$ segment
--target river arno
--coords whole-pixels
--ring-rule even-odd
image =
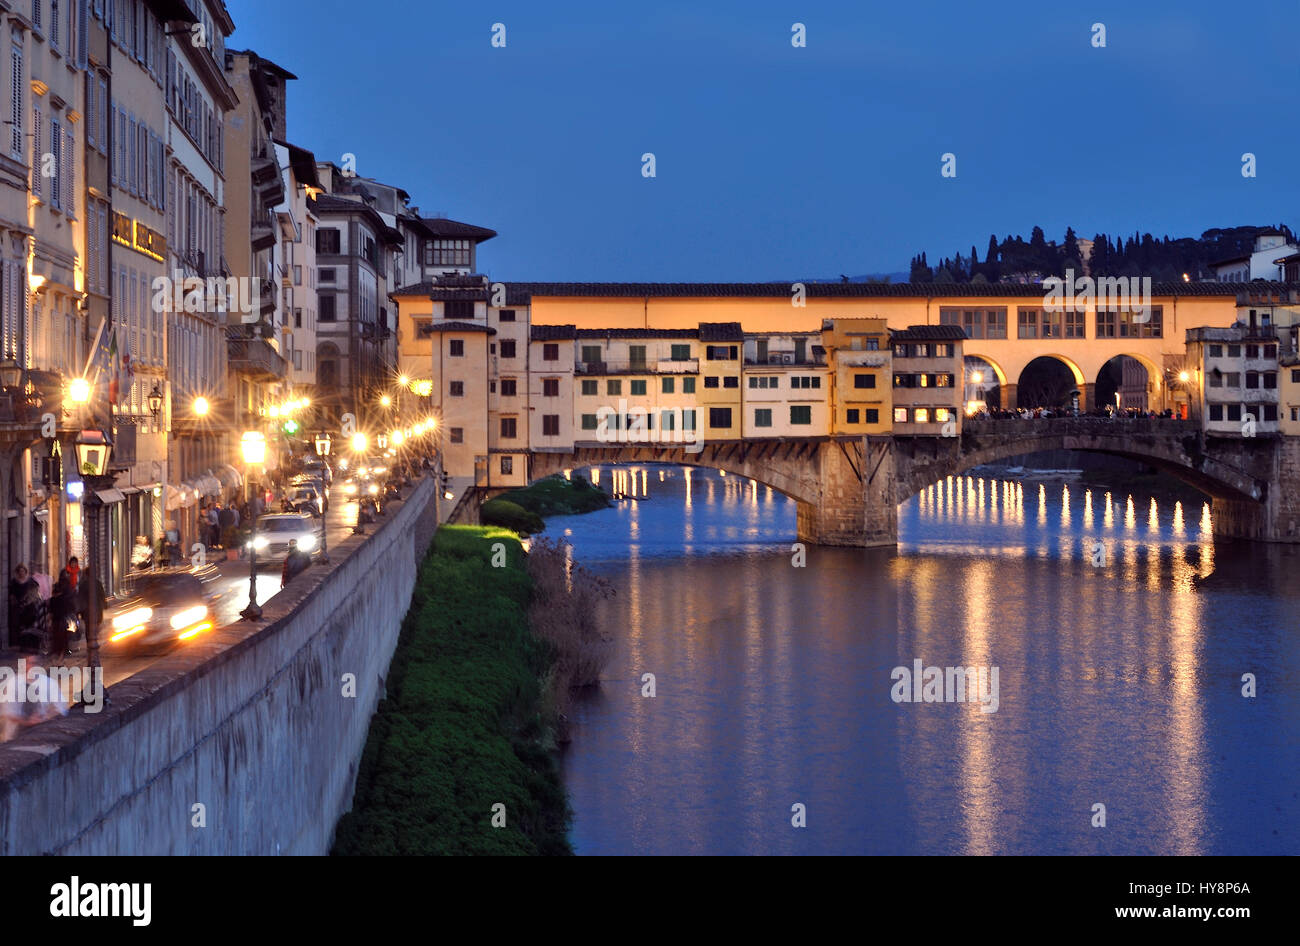
[[[762,485],[714,472],[648,469],[636,481],[649,497],[586,516],[551,519],[547,534],[567,536],[579,561],[613,580],[619,590],[602,615],[620,643],[600,689],[574,706],[573,741],[562,757],[574,814],[573,845],[582,854],[760,853],[1093,854],[1299,853],[1300,841],[1300,622],[1295,585],[1300,548],[1211,543],[1206,510],[1122,495],[1066,484],[965,478],[938,485],[900,508],[900,546],[889,550],[808,549],[806,567],[794,567],[795,505]],[[998,709],[988,714],[972,703],[894,703],[891,670],[920,658],[925,665],[998,667]],[[1242,697],[1244,673],[1256,674],[1258,696]],[[795,804],[806,806],[807,828],[791,826]],[[642,696],[645,673],[654,673],[656,697]],[[1096,804],[1105,805],[1106,827],[1093,827]]]

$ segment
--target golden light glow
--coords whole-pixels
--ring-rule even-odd
[[[367,448],[369,441],[365,434],[359,432],[354,434],[351,440],[351,445],[354,452],[359,453],[363,453]]]
[[[410,384],[410,378],[404,374],[399,376],[398,383],[401,387],[408,387]]]
[[[71,400],[77,403],[85,403],[89,401],[90,395],[90,383],[84,378],[73,378],[69,384],[69,396]]]
[[[202,417],[208,414],[210,407],[209,401],[205,398],[200,396],[196,398],[193,403],[193,411],[195,415]]]
[[[47,276],[40,274],[29,274],[29,287],[32,292],[39,292],[45,285],[47,281]]]
[[[1178,376],[1179,380],[1185,384],[1190,378],[1189,372],[1185,371],[1181,371]]]
[[[204,622],[193,627],[185,631],[178,635],[178,639],[185,640],[193,637],[202,632],[212,628],[213,624],[209,622]]]
[[[258,465],[264,463],[266,450],[265,436],[259,431],[249,431],[244,433],[241,439],[241,449],[244,461],[248,465]]]
[[[971,379],[973,383],[978,384],[982,383],[983,379],[983,373],[979,371],[972,372]]]
[[[391,406],[392,402],[391,397],[385,394],[380,399],[381,405],[387,408]]]
[[[405,433],[401,430],[394,430],[390,436],[391,441],[395,446],[399,446],[405,441]]]
[[[433,380],[425,379],[415,381],[411,383],[410,388],[416,395],[423,397],[427,397],[431,396],[432,390]]]
[[[126,630],[142,628],[152,615],[152,609],[147,607],[140,607],[114,617],[112,623],[114,627]]]

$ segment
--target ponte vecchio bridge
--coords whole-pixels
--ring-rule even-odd
[[[767,485],[796,501],[799,539],[814,544],[863,547],[896,544],[898,505],[930,485],[983,464],[1040,451],[1076,450],[1121,456],[1150,465],[1203,491],[1212,497],[1215,532],[1219,535],[1277,541],[1300,541],[1300,509],[1286,500],[1300,491],[1300,456],[1279,438],[1217,438],[1204,435],[1195,422],[1152,418],[1110,418],[1082,416],[1024,420],[967,420],[959,437],[884,436],[791,438],[704,443],[697,452],[680,445],[619,443],[576,445],[572,451],[533,454],[531,476],[535,479],[584,466],[658,462],[720,469]]]

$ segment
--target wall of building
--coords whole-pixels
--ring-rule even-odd
[[[489,446],[489,335],[485,332],[434,333],[434,408],[439,414],[443,428],[443,448],[445,469],[453,476],[473,476],[478,458],[487,457]],[[451,352],[453,340],[463,343],[463,355],[452,356]],[[453,386],[459,383],[463,394],[452,396]],[[456,442],[456,431],[460,431],[460,442]]]
[[[1084,338],[1018,339],[1018,309],[1034,306],[1035,298],[1022,296],[809,297],[804,306],[792,305],[789,297],[568,297],[533,295],[532,316],[534,324],[606,329],[633,328],[673,329],[694,328],[703,322],[740,321],[745,332],[820,332],[826,319],[883,319],[890,329],[900,330],[912,325],[941,324],[941,308],[1006,309],[1007,339],[968,339],[964,354],[985,358],[998,374],[1005,394],[1031,360],[1041,355],[1053,355],[1068,366],[1080,384],[1093,384],[1107,360],[1124,353],[1139,359],[1150,371],[1156,386],[1153,401],[1162,399],[1161,378],[1166,357],[1181,357],[1186,328],[1200,326],[1227,326],[1235,322],[1235,296],[1152,297],[1151,305],[1161,307],[1161,338],[1097,338],[1096,312],[1090,308],[1084,315]]]
[[[426,477],[370,536],[350,538],[333,551],[334,569],[312,568],[265,608],[263,625],[222,628],[202,643],[163,660],[112,689],[113,702],[98,715],[76,714],[44,725],[0,747],[0,854],[104,855],[326,854],[337,819],[350,807],[358,762],[414,585],[417,567],[436,528],[433,480]],[[343,695],[346,675],[355,677],[355,696]],[[205,827],[195,827],[196,805],[202,805]]]

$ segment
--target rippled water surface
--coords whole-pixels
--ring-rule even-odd
[[[1060,482],[963,477],[938,484],[901,506],[898,549],[844,550],[808,547],[804,567],[795,567],[795,504],[762,485],[712,471],[648,468],[619,480],[640,497],[592,515],[551,519],[547,533],[567,535],[579,561],[613,580],[618,589],[602,616],[620,643],[600,689],[576,703],[572,742],[562,760],[575,815],[573,842],[579,853],[1299,853],[1300,849],[1300,612],[1294,587],[1300,555],[1289,547],[1212,543],[1208,507]],[[997,709],[984,713],[977,702],[893,702],[894,667],[997,667]],[[1242,697],[1244,673],[1256,675],[1258,696]],[[807,827],[792,827],[794,805],[805,806]],[[1105,805],[1106,827],[1092,827],[1096,804]],[[645,673],[654,674],[655,697],[642,696]],[[596,471],[605,487],[619,470]]]

